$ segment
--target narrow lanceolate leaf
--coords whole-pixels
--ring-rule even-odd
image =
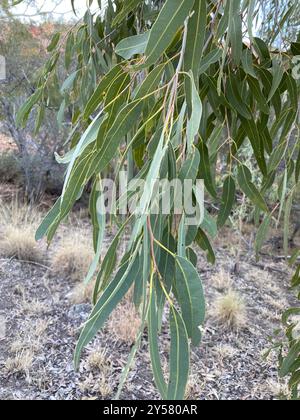
[[[245,194],[250,200],[253,204],[257,205],[262,211],[268,213],[269,211],[268,207],[264,199],[259,191],[252,182],[252,176],[250,171],[245,165],[239,167],[238,176],[238,180],[240,187]]]
[[[183,317],[189,336],[192,340],[193,345],[199,345],[201,338],[201,334],[200,327],[203,325],[205,317],[205,301],[202,284],[200,277],[194,266],[186,259],[178,256],[176,259],[176,289],[178,296],[177,296],[182,312]]]
[[[41,240],[47,233],[52,224],[53,224],[59,215],[60,211],[61,199],[59,198],[55,204],[43,220],[38,229],[37,230],[35,237],[36,241]]]
[[[105,235],[106,215],[105,209],[104,196],[101,190],[101,182],[100,180],[94,184],[92,194],[92,198],[94,194],[94,200],[92,199],[92,203],[94,203],[90,206],[91,216],[93,221],[95,236],[94,241],[95,251],[95,255],[91,264],[87,275],[85,279],[85,284],[88,284],[93,278],[95,274],[100,261],[102,251],[102,247]]]
[[[188,16],[191,9],[194,3],[194,0],[167,0],[162,8],[160,13],[151,30],[149,39],[145,53],[146,55],[146,61],[145,65],[149,66],[155,63],[161,56],[171,43],[177,32],[183,25],[185,20]]]
[[[84,113],[84,118],[87,119],[98,109],[103,99],[110,84],[122,74],[123,70],[121,66],[122,65],[118,65],[114,67],[113,67],[111,71],[104,76],[100,82],[92,96],[88,102],[85,108]]]
[[[98,274],[94,290],[93,299],[94,304],[96,304],[98,298],[98,294],[99,294],[101,290],[105,290],[109,282],[111,276],[115,268],[117,259],[117,249],[122,235],[126,227],[129,222],[130,218],[129,218],[123,224],[114,238],[101,264],[100,272]]]
[[[185,258],[186,256],[186,223],[185,216],[183,213],[181,220],[178,231],[178,250],[177,252],[179,257]]]
[[[181,316],[173,306],[170,311],[171,346],[170,351],[170,376],[168,385],[167,400],[184,400],[189,373],[189,366],[190,350],[187,332],[185,324]]]
[[[202,114],[202,103],[197,89],[195,83],[194,77],[191,71],[190,74],[190,79],[191,87],[190,91],[191,93],[191,97],[189,103],[191,108],[190,113],[190,117],[187,124],[187,144],[188,152],[191,152],[194,142],[199,130],[201,122]]]
[[[123,58],[127,60],[131,59],[134,55],[143,54],[145,53],[146,48],[149,38],[150,32],[145,32],[145,33],[130,37],[122,40],[117,46],[115,50],[115,53]]]
[[[178,176],[181,181],[184,182],[184,180],[191,180],[195,181],[196,180],[199,169],[200,161],[200,154],[197,148],[193,148],[192,152],[188,155],[186,160],[183,164],[179,172],[179,176]]]
[[[206,72],[212,64],[214,64],[220,60],[222,56],[222,50],[218,48],[216,48],[203,57],[200,63],[199,72],[200,75]]]
[[[78,369],[81,354],[83,349],[95,336],[102,327],[109,316],[123,298],[139,275],[140,275],[140,258],[136,258],[127,266],[122,266],[114,279],[106,289],[94,308],[81,333],[75,352],[75,365]]]
[[[289,352],[287,356],[284,360],[281,368],[279,373],[280,377],[284,377],[290,373],[290,370],[292,366],[299,357],[300,353],[300,341],[298,340],[292,347]]]
[[[123,7],[122,9],[113,20],[113,25],[115,26],[122,22],[126,17],[129,14],[135,10],[142,1],[143,0],[127,0],[123,2]]]
[[[258,230],[256,237],[255,246],[256,256],[258,257],[260,253],[265,241],[266,241],[267,235],[270,227],[271,221],[272,220],[271,215],[267,215],[264,219]]]
[[[104,122],[107,117],[108,116],[104,115],[96,118],[89,126],[76,146],[73,153],[72,152],[72,157],[68,167],[63,190],[63,195],[67,186],[73,169],[76,161],[78,157],[82,154],[87,147],[96,140],[99,130],[101,126]]]
[[[166,65],[164,63],[160,65],[155,67],[149,74],[143,82],[139,87],[135,94],[134,99],[137,99],[142,98],[147,95],[156,90],[160,83],[164,69],[165,69]]]
[[[38,89],[22,106],[19,110],[17,114],[16,121],[16,125],[20,127],[25,127],[31,112],[34,106],[38,103],[42,96],[42,89]]]
[[[291,219],[290,219],[292,208],[293,201],[294,197],[293,193],[291,193],[288,198],[286,202],[285,208],[284,219],[284,251],[286,256],[288,256],[289,241],[290,225]]]
[[[53,52],[57,46],[60,39],[60,33],[56,33],[52,38],[52,39],[48,47],[47,46],[47,51],[49,52]]]
[[[273,60],[272,75],[273,75],[272,86],[270,93],[269,92],[268,102],[271,101],[271,100],[275,94],[282,80],[284,74],[284,70],[282,65],[275,59]]]
[[[164,378],[160,357],[159,347],[158,342],[158,333],[159,327],[158,310],[156,304],[156,299],[154,290],[153,290],[150,297],[150,308],[148,318],[148,330],[149,338],[150,354],[152,365],[152,367],[155,383],[163,399],[167,399],[167,385]]]
[[[184,58],[184,67],[187,72],[192,71],[195,80],[197,80],[199,71],[200,61],[202,56],[206,32],[207,12],[206,0],[199,0],[195,2],[193,10],[193,14],[188,23],[187,46]]]
[[[231,9],[233,13],[230,17],[229,33],[228,33],[232,49],[233,57],[235,64],[239,66],[241,58],[243,46],[242,23],[241,10],[240,8],[241,4],[241,0],[229,0],[232,4],[232,9]]]
[[[200,228],[199,228],[197,233],[196,240],[197,245],[204,251],[207,253],[207,259],[209,263],[214,264],[215,264],[216,259],[214,251],[212,246],[205,232]]]
[[[105,138],[102,142],[102,146],[96,155],[96,167],[98,172],[101,172],[108,165],[115,155],[122,141],[139,119],[143,108],[143,102],[139,100],[136,100],[124,106],[115,120],[111,128],[108,132]]]
[[[228,176],[224,182],[222,198],[222,201],[219,214],[218,215],[218,219],[217,223],[219,228],[224,226],[232,210],[233,205],[235,200],[235,190],[236,192],[235,182],[232,176]]]
[[[206,144],[201,140],[199,143],[200,159],[199,177],[205,181],[205,186],[207,190],[213,198],[217,198],[217,195],[211,171],[212,166],[210,163],[210,161],[208,149]]]

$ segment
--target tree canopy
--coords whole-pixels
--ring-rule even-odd
[[[205,299],[193,244],[197,245],[207,256],[209,262],[216,262],[212,240],[226,223],[236,203],[237,191],[243,193],[252,204],[257,227],[256,250],[258,256],[272,222],[283,219],[285,250],[288,254],[289,220],[300,174],[299,113],[299,83],[295,66],[300,47],[295,31],[285,30],[287,22],[297,22],[297,2],[263,2],[252,0],[178,0],[156,1],[136,0],[99,2],[97,10],[88,9],[84,17],[65,34],[55,34],[48,48],[50,56],[36,83],[34,93],[18,112],[18,123],[24,127],[33,108],[44,109],[53,93],[51,82],[57,71],[57,63],[63,58],[68,75],[60,88],[62,99],[59,111],[60,120],[70,108],[72,119],[72,132],[68,140],[68,151],[63,160],[68,166],[63,193],[38,230],[37,239],[46,236],[50,243],[62,220],[67,216],[87,185],[92,182],[90,210],[94,231],[95,259],[86,280],[90,280],[97,273],[93,310],[81,333],[75,355],[75,365],[79,366],[81,351],[92,340],[129,289],[134,288],[134,303],[142,312],[142,324],[119,387],[118,397],[131,363],[137,351],[146,325],[155,382],[163,399],[183,399],[188,379],[190,345],[200,345],[205,316]],[[120,228],[100,265],[106,217],[98,212],[98,205],[102,198],[101,181],[111,166],[116,180],[124,166],[134,180],[145,180],[144,186],[136,197],[138,212],[122,219],[116,214],[110,215]],[[214,204],[215,212],[205,211],[204,219],[191,226],[186,223],[189,215],[184,212],[178,217],[173,201],[170,214],[152,213],[154,196],[159,207],[164,194],[154,190],[152,180],[191,180],[193,184],[192,202],[196,208],[202,206],[196,180],[204,179],[206,199]],[[281,375],[291,374],[291,389],[296,394],[299,381],[299,344],[291,335],[289,325],[290,353],[281,366]],[[159,337],[164,309],[168,309],[171,340],[168,379],[164,375],[160,359]],[[131,227],[128,247],[119,265],[116,256],[119,242],[126,232],[127,225]],[[253,169],[243,152],[246,144],[251,149],[251,161],[260,176],[253,178]],[[276,201],[270,204],[267,199],[269,192],[276,189]],[[293,285],[299,285],[299,267]],[[290,262],[297,263],[297,255]]]

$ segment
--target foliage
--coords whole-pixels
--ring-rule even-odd
[[[73,132],[69,140],[70,149],[64,160],[68,165],[63,193],[38,230],[37,240],[45,236],[51,241],[61,221],[66,217],[88,183],[93,182],[90,210],[94,228],[95,257],[88,278],[93,276],[100,258],[105,220],[98,215],[96,203],[100,195],[98,187],[109,166],[118,158],[116,174],[127,164],[132,175],[146,180],[146,187],[139,192],[138,203],[139,214],[128,217],[121,227],[101,264],[94,293],[94,308],[80,336],[74,362],[78,366],[83,348],[91,341],[130,288],[134,287],[134,302],[141,311],[142,323],[127,366],[124,370],[118,396],[137,350],[147,321],[150,351],[155,382],[164,399],[183,399],[188,378],[190,344],[199,346],[205,315],[205,301],[200,277],[195,267],[196,257],[190,247],[194,242],[206,253],[210,263],[215,260],[211,239],[226,222],[235,204],[237,188],[245,194],[255,208],[255,219],[258,226],[256,250],[258,255],[272,221],[284,215],[285,248],[288,252],[289,223],[295,189],[300,173],[300,159],[298,135],[298,111],[299,83],[293,76],[293,60],[296,48],[272,51],[263,40],[253,36],[254,11],[260,7],[260,2],[235,0],[220,1],[168,0],[159,7],[149,1],[133,0],[129,2],[109,1],[106,8],[93,13],[88,9],[84,18],[68,33],[64,57],[67,70],[76,61],[76,69],[71,70],[61,89],[63,99],[59,115],[63,116],[67,107],[72,109]],[[152,180],[204,178],[207,197],[220,207],[217,220],[206,211],[204,221],[195,228],[185,227],[187,215],[182,213],[179,222],[173,207],[170,215],[151,215]],[[34,93],[23,106],[18,115],[19,124],[24,127],[32,109],[45,106],[51,93],[50,82],[56,74],[56,65],[63,51],[64,37],[56,34],[48,49],[51,55],[38,81]],[[169,318],[171,339],[169,377],[167,382],[160,362],[158,337],[165,308],[169,309]],[[260,172],[261,184],[255,184],[241,152],[245,144],[250,144],[253,158]],[[117,274],[113,276],[118,245],[129,223],[132,227],[128,248],[120,263]],[[276,207],[270,209],[264,197],[275,188],[278,192]],[[222,188],[217,188],[216,177],[223,179]],[[193,201],[197,206],[198,196],[195,188]]]

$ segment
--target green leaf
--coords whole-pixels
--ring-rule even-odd
[[[78,70],[69,75],[68,77],[64,82],[62,85],[61,90],[61,94],[64,94],[72,88],[74,83],[76,79],[76,78],[80,72],[80,70]]]
[[[112,312],[120,302],[140,274],[140,258],[134,258],[128,266],[126,265],[121,267],[113,281],[109,285],[95,306],[81,333],[76,349],[74,359],[76,370],[79,366],[80,358],[83,349],[95,336],[102,327]]]
[[[196,180],[199,169],[200,161],[200,154],[197,148],[193,148],[192,152],[188,155],[186,160],[183,164],[179,172],[178,178],[183,182],[185,181],[183,180],[191,180],[195,181]]]
[[[207,12],[206,0],[199,0],[195,2],[192,16],[189,21],[188,25],[187,44],[188,47],[186,49],[184,59],[184,67],[187,72],[192,71],[195,80],[198,79],[200,63],[201,58],[203,53],[203,49],[204,45],[206,32]]]
[[[203,325],[205,318],[205,301],[202,282],[198,273],[193,265],[187,259],[177,256],[176,259],[176,286],[177,296],[182,312],[183,317],[189,336],[192,340],[193,345],[198,346],[201,340],[201,332],[199,327]]]
[[[85,108],[84,113],[84,119],[88,119],[99,107],[103,99],[110,84],[120,76],[123,72],[121,65],[116,65],[118,66],[113,67],[110,72],[105,75],[101,80],[95,91],[89,100]]]
[[[143,0],[126,0],[126,3],[124,0],[122,9],[113,20],[113,26],[115,26],[119,24],[125,19],[127,15],[134,11],[142,1]]]
[[[143,82],[139,87],[134,96],[134,99],[137,99],[142,98],[147,95],[154,91],[156,89],[160,82],[166,65],[164,63],[160,65],[155,67],[149,74]]]
[[[43,93],[43,89],[38,89],[22,106],[19,110],[17,114],[16,121],[16,125],[23,128],[26,126],[29,116],[34,106],[38,103],[41,98]]]
[[[230,3],[232,3],[232,13],[230,17],[229,33],[228,34],[232,48],[233,58],[236,65],[239,65],[241,60],[243,45],[242,25],[241,10],[241,0],[230,0]]]
[[[96,164],[97,172],[103,171],[110,162],[115,155],[117,150],[121,143],[121,142],[139,119],[141,115],[143,107],[143,102],[140,100],[136,100],[124,106],[116,118],[112,126],[103,140],[100,150],[96,153]]]
[[[295,361],[299,358],[300,354],[300,341],[297,341],[292,347],[289,352],[287,356],[284,360],[282,364],[281,368],[279,372],[280,377],[282,378],[286,376],[291,372],[290,370]]]
[[[143,54],[145,53],[146,48],[149,38],[150,32],[145,32],[145,33],[127,38],[122,40],[116,47],[115,52],[118,55],[127,60],[131,59],[134,55]]]
[[[218,219],[217,223],[219,228],[223,227],[225,224],[232,210],[235,199],[235,194],[236,190],[235,183],[234,179],[230,175],[225,179],[223,189],[222,201],[219,214],[218,215]]]
[[[116,265],[117,259],[117,249],[122,235],[126,227],[129,222],[130,218],[129,218],[123,224],[114,238],[102,261],[100,271],[97,277],[96,283],[95,285],[93,299],[95,305],[98,298],[98,295],[100,291],[105,289],[114,270]]]
[[[205,187],[212,197],[216,199],[217,195],[211,171],[212,166],[210,162],[209,154],[208,149],[206,144],[201,140],[198,145],[200,153],[200,162],[199,175],[200,179],[204,179],[205,183]]]
[[[200,75],[206,72],[212,64],[214,64],[220,60],[222,56],[222,50],[218,48],[211,50],[207,55],[206,55],[203,57],[200,63],[199,72]]]
[[[267,236],[270,226],[272,219],[271,215],[267,215],[264,219],[264,220],[261,224],[257,232],[255,242],[255,248],[257,259],[260,253]]]
[[[290,227],[292,206],[294,197],[294,193],[291,193],[288,197],[287,201],[286,201],[284,217],[284,250],[286,257],[288,256],[289,240]]]
[[[190,116],[187,125],[187,146],[188,152],[191,152],[194,142],[199,130],[201,122],[202,114],[202,103],[197,90],[195,83],[194,77],[192,72],[189,72],[191,87],[190,85],[191,96],[191,100],[187,102],[189,102],[191,107]]]
[[[163,6],[159,15],[151,29],[149,39],[145,53],[147,58],[146,59],[145,65],[149,66],[156,63],[161,56],[171,43],[177,32],[183,25],[194,3],[194,0],[167,0]]]
[[[35,237],[36,241],[38,241],[42,239],[47,233],[49,229],[54,222],[58,217],[60,212],[61,199],[59,198],[43,220],[38,229],[37,230]]]
[[[269,211],[268,207],[264,199],[257,188],[256,188],[252,182],[252,177],[251,173],[247,167],[243,165],[239,167],[238,174],[238,180],[240,187],[245,194],[250,200],[251,202],[257,206],[264,212],[268,213]]]
[[[272,73],[273,75],[272,87],[268,97],[268,103],[272,99],[280,85],[281,82],[284,74],[284,70],[281,63],[279,63],[275,58],[273,61]]]
[[[184,399],[189,373],[189,365],[190,351],[186,327],[181,316],[173,306],[170,311],[171,346],[170,353],[170,376],[168,386],[167,400],[182,400]]]
[[[160,355],[158,341],[158,331],[159,327],[158,316],[158,311],[156,305],[155,291],[152,291],[150,298],[150,308],[148,318],[148,326],[149,342],[151,362],[155,383],[163,399],[167,399],[167,385],[165,381],[162,368],[160,359]]]
[[[78,158],[86,149],[89,145],[95,141],[100,128],[106,119],[108,115],[103,115],[105,116],[96,117],[92,123],[89,126],[83,135],[72,153],[72,156],[68,168],[66,176],[62,195],[64,195],[66,189],[74,167],[75,163]]]
[[[48,47],[47,46],[47,51],[49,52],[53,52],[57,46],[60,39],[60,33],[56,33],[52,38],[52,39]]]
[[[199,227],[198,232],[196,238],[196,242],[199,247],[204,251],[207,253],[207,259],[209,263],[214,264],[215,264],[216,259],[214,251],[212,246],[207,236],[204,231],[200,228]]]

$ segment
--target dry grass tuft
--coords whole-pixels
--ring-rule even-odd
[[[31,226],[26,226],[23,228],[13,227],[5,233],[3,238],[0,243],[0,253],[3,257],[8,258],[16,258],[19,260],[24,261],[41,263],[44,261],[45,257],[44,251],[40,248],[36,242],[34,237],[35,233]]]
[[[32,367],[34,355],[34,352],[30,350],[26,350],[16,354],[14,358],[8,358],[5,363],[5,368],[8,374],[13,374],[17,373],[26,375],[27,380],[29,380],[30,376],[30,370]]]
[[[71,292],[67,295],[69,302],[73,305],[78,305],[84,303],[90,303],[92,299],[94,287],[94,282],[92,282],[87,285],[86,285],[82,283],[76,285]]]
[[[232,286],[232,280],[229,273],[227,272],[223,269],[222,269],[212,277],[212,284],[217,290],[222,292],[227,290],[231,288]]]
[[[96,369],[104,373],[108,374],[111,370],[111,362],[110,358],[108,354],[108,349],[106,348],[98,348],[90,353],[87,360],[89,368],[92,370]]]
[[[42,263],[45,257],[44,251],[41,248],[35,241],[35,233],[42,216],[35,207],[26,206],[16,199],[9,204],[0,203],[0,254],[6,258],[16,258],[23,261]]]
[[[247,321],[246,312],[246,307],[244,302],[242,298],[238,292],[231,290],[224,295],[218,298],[214,303],[211,309],[210,313],[213,318],[219,323],[231,328],[237,329],[245,327]]]
[[[119,340],[131,345],[135,342],[136,337],[141,324],[140,318],[133,304],[129,301],[125,301],[120,305],[118,306],[112,314],[108,322],[108,330]]]
[[[51,264],[54,274],[63,276],[63,277],[72,279],[74,281],[82,281],[88,272],[91,263],[93,259],[93,250],[89,241],[81,232],[77,232],[63,239],[52,257]]]

